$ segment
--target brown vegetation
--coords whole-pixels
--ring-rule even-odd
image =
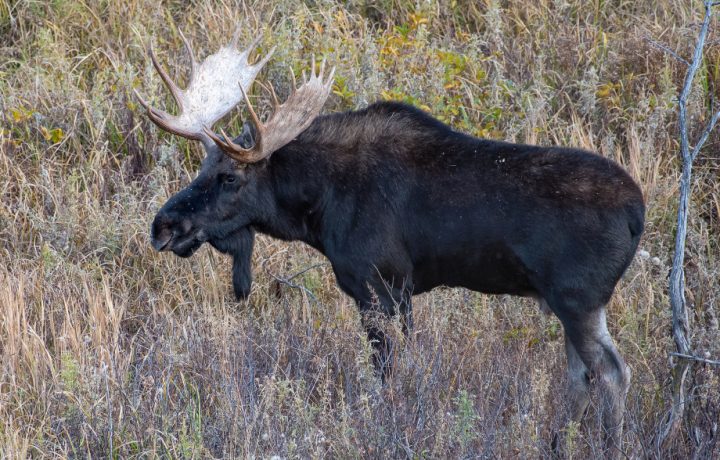
[[[299,75],[313,52],[338,65],[336,85],[325,110],[355,108],[382,97],[412,102],[459,129],[477,135],[520,142],[576,146],[594,150],[623,164],[641,184],[648,203],[648,219],[640,253],[617,288],[608,310],[612,333],[633,371],[624,444],[631,457],[718,458],[720,407],[720,368],[694,363],[689,385],[691,405],[680,435],[661,453],[654,441],[668,411],[672,343],[667,278],[673,244],[679,172],[675,101],[686,67],[647,39],[659,40],[684,57],[691,49],[702,2],[460,1],[413,2],[401,0],[335,2],[184,2],[55,0],[50,2],[0,2],[0,458],[109,456],[232,457],[543,457],[549,455],[549,434],[564,427],[564,355],[561,325],[526,299],[486,296],[463,290],[439,289],[415,299],[415,331],[398,355],[396,375],[385,389],[374,376],[355,305],[338,290],[326,261],[310,248],[259,237],[254,258],[255,286],[248,302],[233,301],[228,260],[206,247],[188,261],[152,251],[147,234],[151,217],[166,198],[188,182],[201,159],[201,147],[162,133],[147,121],[131,92],[141,86],[152,104],[171,106],[144,52],[150,40],[169,69],[187,68],[177,27],[182,27],[201,57],[226,42],[238,22],[245,43],[266,23],[260,54],[276,44],[279,49],[260,77],[273,82],[282,99],[289,87],[288,65]],[[686,258],[687,289],[695,352],[720,359],[720,181],[719,134],[714,132],[696,162]],[[720,47],[715,22],[689,109],[700,118],[720,83]],[[569,457],[589,457],[601,445],[594,408],[586,425],[565,428]],[[245,114],[228,115],[228,131],[238,133]],[[253,96],[259,110],[271,109]]]

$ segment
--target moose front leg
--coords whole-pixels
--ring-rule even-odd
[[[236,299],[240,300],[245,299],[250,295],[252,281],[251,262],[254,244],[254,230],[250,227],[243,227],[230,236],[218,241],[210,240],[211,245],[221,252],[233,256],[232,276],[233,288]]]
[[[393,366],[393,341],[386,336],[382,323],[389,317],[386,313],[377,311],[377,309],[359,307],[361,312],[361,322],[366,331],[368,340],[373,349],[372,360],[375,370],[380,376],[383,384],[392,376]]]
[[[411,277],[404,274],[412,272],[408,263],[401,263],[404,257],[395,257],[393,266],[386,270],[377,269],[377,264],[371,264],[364,260],[351,260],[340,258],[333,258],[333,267],[339,286],[356,301],[369,342],[373,348],[373,364],[384,382],[392,376],[394,347],[392,341],[385,330],[387,320],[400,312],[403,331],[407,338],[412,327],[412,306],[411,302],[412,286]]]
[[[373,363],[376,370],[380,375],[383,383],[391,378],[394,368],[394,343],[388,336],[384,329],[385,322],[399,312],[403,333],[407,339],[412,328],[412,313],[411,292],[407,283],[403,283],[399,288],[384,283],[376,288],[370,287],[370,297],[357,302],[360,310],[362,323],[367,333],[368,339],[373,348]]]

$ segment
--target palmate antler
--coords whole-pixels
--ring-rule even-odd
[[[181,37],[190,56],[192,68],[190,82],[185,90],[178,87],[159,64],[151,46],[149,52],[154,66],[173,95],[180,109],[180,115],[174,116],[150,106],[136,91],[136,95],[147,111],[149,118],[161,129],[183,137],[201,141],[205,144],[214,142],[229,156],[242,163],[250,163],[262,160],[292,140],[309,126],[318,115],[330,92],[334,74],[334,67],[327,79],[323,81],[325,61],[321,65],[319,74],[315,74],[314,57],[310,79],[297,89],[293,75],[293,91],[284,104],[280,104],[272,91],[276,111],[266,123],[261,122],[249,102],[247,92],[258,73],[274,52],[275,47],[261,60],[253,66],[249,64],[248,57],[259,41],[258,36],[244,52],[236,51],[239,31],[233,36],[231,43],[208,57],[199,66],[196,62],[191,45],[181,32]],[[231,141],[222,130],[222,139],[212,131],[212,126],[243,99],[247,102],[252,120],[256,127],[255,146],[245,149]]]
[[[279,104],[271,85],[275,112],[267,122],[263,124],[255,112],[243,88],[241,90],[256,128],[255,144],[252,148],[246,149],[235,143],[222,131],[223,140],[207,128],[203,131],[229,156],[240,162],[247,163],[257,162],[267,157],[275,151],[285,145],[306,129],[318,115],[330,93],[335,69],[332,69],[325,82],[324,78],[325,60],[323,59],[318,75],[315,72],[314,55],[310,76],[301,87],[294,89],[284,104]],[[293,75],[293,88],[295,88],[295,80]]]

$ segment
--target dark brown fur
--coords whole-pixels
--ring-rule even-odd
[[[241,169],[212,145],[199,175],[187,189],[172,197],[156,216],[152,230],[154,247],[189,257],[204,241],[234,256],[234,285],[238,296],[246,296],[250,286],[248,264],[254,230],[282,239],[303,241],[328,256],[340,287],[356,300],[376,351],[376,363],[386,377],[390,372],[390,343],[375,323],[367,319],[369,313],[402,314],[406,328],[411,327],[411,296],[441,285],[460,286],[482,292],[531,296],[542,300],[560,319],[565,327],[573,417],[580,417],[587,406],[589,377],[594,375],[604,394],[608,449],[618,445],[629,373],[607,332],[604,310],[616,284],[634,256],[644,225],[644,202],[639,188],[628,174],[611,160],[577,149],[520,145],[481,139],[459,133],[413,107],[396,103],[378,103],[363,110],[321,117],[293,141],[265,160]],[[247,129],[239,143],[250,142]]]

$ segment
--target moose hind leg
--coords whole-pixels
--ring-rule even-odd
[[[569,400],[569,417],[572,422],[580,422],[585,414],[590,401],[590,375],[589,370],[566,334],[565,339],[565,344],[568,369],[567,368]]]
[[[572,347],[588,369],[592,384],[597,386],[602,401],[601,405],[606,454],[611,457],[618,457],[621,453],[621,440],[625,401],[630,381],[630,373],[629,369],[620,355],[609,334],[606,323],[605,309],[602,307],[591,311],[573,315],[571,319],[560,317],[564,325],[567,338],[570,342]]]
[[[567,335],[565,333],[565,344],[567,359],[568,401],[569,421],[579,423],[583,419],[590,401],[590,374],[588,369]],[[561,432],[555,432],[552,439],[551,446],[555,458],[566,457],[561,453],[562,437]]]

